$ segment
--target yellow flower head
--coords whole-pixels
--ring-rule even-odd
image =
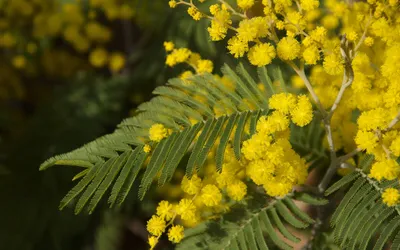
[[[228,196],[232,199],[236,201],[240,201],[243,200],[243,199],[247,193],[247,187],[245,183],[241,181],[238,180],[232,183],[227,186],[227,190]]]
[[[396,137],[392,142],[390,146],[390,149],[395,156],[399,157],[400,155],[400,137]]]
[[[371,131],[369,130],[383,129],[386,127],[390,120],[390,114],[385,109],[381,108],[377,108],[369,111],[362,112],[357,121],[357,123],[359,127],[359,129],[364,130]]]
[[[289,120],[286,114],[283,113],[279,111],[275,111],[269,116],[267,121],[270,127],[272,133],[273,132],[283,131],[289,128]]]
[[[382,194],[382,199],[384,203],[390,207],[392,206],[396,206],[399,202],[400,194],[398,190],[394,188],[386,188]]]
[[[295,124],[302,127],[310,123],[313,117],[313,112],[311,103],[308,97],[304,95],[300,95],[299,97],[298,95],[298,100],[297,104],[295,108],[291,110],[291,114],[292,120]]]
[[[189,49],[185,48],[178,48],[180,49],[175,49],[167,56],[166,60],[166,64],[171,67],[175,66],[177,64],[182,63],[188,60],[192,52]]]
[[[176,213],[181,216],[182,219],[188,221],[193,221],[196,217],[196,206],[194,205],[192,200],[188,199],[181,199],[179,203],[176,207]]]
[[[214,17],[212,21],[211,22],[211,26],[207,28],[212,41],[218,41],[223,39],[226,35],[228,28],[232,23],[231,16],[230,12],[224,7],[221,8],[219,4],[215,4],[210,6],[210,12]]]
[[[169,241],[173,242],[174,243],[179,243],[184,237],[184,227],[180,225],[175,225],[170,228],[168,232],[168,237]]]
[[[171,8],[175,8],[177,4],[178,3],[174,0],[170,0],[169,3],[169,7]]]
[[[217,186],[210,184],[209,184],[202,188],[201,193],[201,199],[203,203],[207,206],[212,207],[217,205],[221,202],[222,198],[222,195],[220,191]]]
[[[236,58],[243,57],[245,53],[249,50],[248,44],[249,43],[242,40],[236,36],[235,36],[228,40],[228,44],[227,47],[230,53],[231,54]]]
[[[291,183],[287,182],[282,182],[275,180],[270,180],[265,183],[264,184],[263,186],[269,196],[276,197],[282,197],[289,193],[293,188],[293,186]]]
[[[310,46],[304,50],[302,55],[304,60],[306,64],[313,65],[315,65],[320,58],[320,56],[319,51],[317,46]]]
[[[300,44],[295,38],[289,37],[284,37],[286,38],[281,39],[278,44],[277,47],[277,53],[280,58],[284,60],[292,60],[298,57],[298,56],[300,52]]]
[[[147,223],[147,229],[152,235],[156,236],[160,236],[164,231],[166,227],[166,223],[163,218],[155,215],[153,215],[149,221]]]
[[[244,10],[250,9],[254,4],[254,0],[237,0],[237,3],[238,7]]]
[[[153,249],[156,245],[158,242],[158,238],[154,236],[150,236],[148,239],[148,244],[149,244],[151,249]]]
[[[319,7],[319,1],[317,0],[301,0],[300,2],[301,6],[304,10],[309,11],[313,10]]]
[[[197,67],[196,69],[198,74],[205,73],[212,73],[213,69],[213,65],[212,61],[208,60],[198,60],[197,63]]]
[[[147,144],[143,147],[143,151],[146,153],[149,153],[151,150],[151,146],[148,144]]]
[[[174,47],[174,43],[170,41],[167,41],[163,43],[163,45],[166,51],[168,52],[173,50],[175,46]]]
[[[108,52],[103,48],[97,48],[91,52],[89,56],[89,60],[91,64],[95,67],[100,68],[107,64],[108,56]]]
[[[392,180],[396,178],[398,178],[400,171],[400,167],[396,161],[392,159],[385,159],[387,160],[379,161],[377,162],[372,165],[371,170],[369,176],[376,179],[380,181],[383,179]]]
[[[327,74],[328,73],[330,75],[338,75],[342,74],[344,69],[343,62],[343,61],[340,55],[335,53],[331,53],[333,54],[325,55],[323,66]]]
[[[19,56],[15,56],[12,60],[12,63],[15,68],[20,69],[24,68],[26,65],[26,60],[24,56],[20,55],[17,55]]]
[[[157,215],[164,219],[168,221],[172,218],[174,214],[172,210],[173,208],[172,204],[171,204],[167,201],[160,201],[157,208]]]
[[[364,44],[369,47],[371,47],[374,43],[374,39],[371,37],[366,37],[364,41]]]
[[[377,147],[378,143],[378,139],[373,132],[368,132],[360,130],[357,133],[355,140],[356,143],[358,147],[369,152],[373,151],[374,148]]]
[[[152,125],[149,131],[149,136],[150,140],[158,142],[160,142],[160,141],[168,136],[168,130],[163,126],[165,125],[159,124],[155,124],[153,125]]]
[[[296,98],[293,94],[289,93],[280,93],[278,94],[274,94],[269,100],[269,108],[277,110],[285,114],[288,114],[296,105]]]
[[[125,61],[125,56],[121,53],[112,53],[110,57],[109,67],[111,72],[119,72],[125,65],[126,59]]]
[[[261,67],[270,64],[272,60],[275,56],[276,55],[274,47],[269,43],[260,43],[262,44],[257,44],[252,47],[249,51],[248,56],[250,63],[256,66]]]
[[[194,195],[198,193],[200,191],[202,184],[202,180],[196,174],[192,176],[191,179],[188,179],[187,176],[184,176],[181,184],[181,187],[184,192],[190,195]]]
[[[192,6],[190,7],[189,7],[187,11],[190,16],[195,20],[197,21],[201,19],[203,16],[202,14],[196,7]]]

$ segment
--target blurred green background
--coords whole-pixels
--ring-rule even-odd
[[[96,21],[111,29],[113,36],[105,47],[110,50],[122,51],[126,59],[124,67],[118,74],[105,68],[90,67],[86,59],[92,47],[85,52],[77,51],[59,35],[34,37],[35,28],[28,22],[36,23],[35,12],[21,18],[28,5],[39,6],[44,0],[0,0],[0,37],[4,46],[7,33],[12,34],[16,41],[12,47],[0,46],[0,150],[0,250],[48,250],[92,249],[101,250],[126,249],[147,249],[145,223],[153,211],[157,197],[139,204],[135,202],[136,192],[130,196],[124,206],[112,212],[104,204],[91,215],[74,215],[72,209],[58,210],[58,203],[74,184],[71,180],[78,170],[73,168],[57,168],[42,172],[38,171],[39,164],[51,156],[69,151],[102,135],[112,132],[117,124],[132,113],[138,104],[149,99],[155,86],[164,84],[167,79],[177,75],[182,69],[170,69],[165,66],[164,41],[174,41],[178,47],[187,47],[201,54],[203,58],[212,59],[217,70],[225,58],[225,49],[209,41],[206,20],[196,23],[183,11],[170,10],[166,0],[129,0],[125,1],[103,0],[118,6],[129,5],[134,12],[133,17],[111,20],[98,9]],[[66,4],[79,7],[90,15],[87,8],[96,1],[78,1],[59,0],[53,1],[59,10]],[[21,48],[22,44],[30,44],[33,39],[38,48],[34,57]],[[52,70],[46,69],[42,64],[46,54],[50,56],[49,63]],[[65,50],[68,57],[57,61],[56,54]],[[24,56],[24,68],[19,67],[15,57]],[[50,23],[52,17],[44,20]],[[161,244],[160,248],[169,247]]]

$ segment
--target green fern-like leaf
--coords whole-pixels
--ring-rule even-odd
[[[180,79],[171,79],[167,85],[156,88],[153,93],[157,95],[150,101],[139,106],[137,115],[122,122],[114,133],[104,136],[69,153],[53,157],[42,164],[40,169],[43,170],[55,165],[65,165],[78,166],[84,168],[75,178],[81,181],[65,196],[59,208],[63,208],[72,202],[76,202],[75,213],[81,212],[85,208],[90,214],[105,195],[111,190],[109,201],[110,205],[119,205],[124,201],[139,174],[143,173],[140,184],[139,197],[143,198],[156,176],[160,175],[158,183],[162,185],[170,180],[178,165],[182,160],[184,155],[191,151],[186,171],[189,175],[202,168],[208,154],[214,144],[218,143],[218,168],[222,169],[223,153],[230,139],[234,138],[232,142],[236,156],[240,158],[240,151],[241,143],[248,135],[244,136],[245,124],[250,124],[251,132],[255,132],[255,125],[259,115],[268,113],[268,104],[266,96],[257,88],[256,83],[246,71],[243,66],[238,65],[240,76],[226,65],[222,70],[234,83],[236,87],[234,90],[227,88],[216,78],[208,74],[194,76],[190,79],[191,84]],[[148,137],[149,128],[156,123],[161,123],[172,131],[171,135],[159,143],[152,143]],[[150,144],[153,149],[150,154],[144,153],[142,148],[146,144]],[[222,110],[224,115],[217,117],[214,112],[215,108]],[[148,162],[145,170],[142,169],[147,158]]]
[[[370,178],[364,173],[362,169],[356,169],[354,172],[344,177],[333,185],[327,190],[327,194],[330,194],[351,184],[349,189],[344,196],[341,202],[332,216],[331,223],[334,228],[334,237],[336,242],[344,249],[384,249],[392,240],[394,246],[396,241],[394,238],[400,231],[400,207],[389,207],[382,202],[381,195],[384,189],[398,185],[395,181],[378,182]],[[368,155],[363,162],[363,167],[372,163]],[[399,248],[390,248],[394,250]]]
[[[266,196],[249,199],[246,204],[232,208],[232,211],[224,215],[218,221],[208,222],[204,223],[193,229],[187,230],[185,239],[177,247],[178,250],[194,249],[214,249],[218,250],[227,249],[249,249],[253,250],[262,249],[267,249],[274,246],[283,249],[294,249],[290,244],[299,242],[300,240],[287,230],[285,224],[290,224],[298,228],[304,228],[314,221],[306,214],[296,206],[293,200],[293,193],[281,200],[277,200],[265,197]]]
[[[100,202],[104,196],[110,193],[108,201],[111,206],[119,205],[123,203],[136,180],[140,180],[139,197],[143,198],[158,175],[158,184],[162,185],[171,180],[173,174],[185,155],[190,154],[187,162],[186,172],[189,177],[195,172],[201,170],[211,149],[217,144],[216,164],[219,171],[222,167],[225,149],[230,141],[236,157],[241,158],[241,143],[255,133],[257,120],[262,115],[268,114],[268,97],[273,93],[277,92],[272,84],[265,68],[261,68],[258,73],[262,82],[268,86],[268,96],[259,90],[255,81],[242,65],[237,66],[238,74],[226,64],[221,71],[233,82],[234,89],[227,87],[217,78],[210,74],[196,75],[188,80],[171,79],[167,85],[156,88],[153,92],[156,96],[150,101],[139,106],[136,115],[123,121],[115,132],[97,139],[69,153],[53,157],[42,164],[39,169],[43,170],[56,165],[66,165],[82,167],[84,169],[75,177],[80,180],[73,189],[65,196],[60,205],[61,209],[70,204],[75,202],[75,212],[79,213],[84,209],[91,213]],[[293,127],[291,140],[296,151],[313,163],[326,159],[325,152],[321,151],[321,141],[315,139],[308,128]],[[150,127],[156,123],[161,123],[171,131],[170,135],[159,143],[154,143],[150,141],[148,134]],[[145,143],[151,146],[152,152],[146,154],[143,150]],[[283,210],[277,209],[277,213],[287,215]],[[246,126],[250,129],[245,131]],[[278,76],[282,78],[278,71]]]

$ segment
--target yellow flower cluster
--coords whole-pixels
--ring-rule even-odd
[[[185,63],[193,69],[197,74],[208,73],[212,73],[213,69],[213,65],[212,61],[204,59],[197,53],[195,53],[186,48],[175,48],[174,42],[168,41],[163,43],[165,49],[168,53],[165,64],[171,67],[181,63]],[[194,73],[191,71],[185,71],[181,78],[185,79],[191,76]]]
[[[270,115],[261,117],[258,122],[256,128],[257,132],[248,140],[243,143],[242,152],[246,159],[249,161],[246,170],[247,175],[255,184],[263,186],[267,194],[271,196],[284,196],[290,192],[295,185],[304,183],[308,174],[306,162],[293,150],[289,141],[289,115],[296,105],[309,105],[310,113],[305,120],[303,114],[297,114],[296,110],[292,115],[292,122],[301,121],[301,126],[308,124],[312,118],[312,112],[311,105],[305,96],[299,96],[299,100],[297,103],[295,95],[283,93],[272,96],[270,100],[270,107],[276,109]],[[302,117],[300,120],[296,115]]]
[[[350,152],[356,146],[353,139],[356,135],[357,127],[352,115],[354,110],[367,111],[377,108],[392,109],[397,111],[400,95],[398,65],[400,61],[399,28],[398,1],[393,1],[388,4],[384,1],[360,1],[350,4],[337,0],[328,0],[324,2],[324,8],[319,8],[320,4],[318,0],[304,0],[297,2],[280,0],[262,1],[263,13],[256,15],[256,6],[254,1],[237,0],[237,7],[229,4],[225,1],[210,6],[210,15],[202,13],[212,21],[209,30],[211,40],[217,41],[226,38],[228,28],[235,34],[227,40],[227,50],[237,59],[246,55],[252,65],[263,66],[271,63],[273,59],[277,57],[299,72],[306,66],[310,67],[310,75],[298,77],[296,84],[302,87],[307,80],[322,104],[325,109],[332,107],[339,93],[341,94],[341,101],[332,117],[332,122],[331,126],[336,149],[344,148],[345,152]],[[343,76],[347,67],[352,67],[351,86],[343,93],[338,92],[344,81]],[[340,39],[340,35],[347,35],[344,44]],[[177,4],[187,5],[185,1],[176,1]],[[254,12],[248,13],[254,6]],[[345,76],[349,77],[349,69]],[[347,55],[346,61],[343,54]],[[342,48],[346,45],[348,49]]]
[[[233,154],[233,150],[229,147],[227,150],[222,172],[219,174],[216,172],[215,165],[210,165],[212,169],[207,170],[203,181],[196,173],[190,178],[183,176],[180,187],[184,194],[180,201],[173,205],[167,201],[161,201],[157,208],[156,214],[148,221],[147,228],[152,235],[149,239],[149,245],[153,248],[157,243],[159,238],[169,225],[180,222],[187,226],[191,227],[196,225],[200,222],[206,220],[212,216],[224,211],[229,201],[228,199],[223,197],[224,191],[233,201],[239,201],[243,199],[247,193],[247,185],[242,181],[238,175],[239,169],[244,170],[243,166],[238,162]],[[168,232],[168,239],[174,243],[179,243],[183,237],[184,226],[176,225],[170,228]]]
[[[398,204],[400,200],[400,194],[398,190],[394,188],[386,188],[382,194],[382,198],[383,202],[389,206],[394,206]]]
[[[162,124],[157,123],[152,125],[149,130],[149,138],[150,140],[155,142],[159,142],[163,139],[167,137],[171,132]],[[147,147],[149,145],[146,145],[144,151],[150,151],[151,148]]]
[[[199,223],[217,217],[221,214],[226,212],[233,203],[242,201],[246,197],[248,189],[246,182],[246,161],[242,162],[237,160],[232,148],[228,143],[224,156],[221,173],[217,171],[214,158],[217,145],[214,145],[213,149],[209,154],[205,167],[201,174],[202,178],[197,173],[190,177],[182,176],[178,170],[175,174],[181,181],[180,186],[174,186],[164,187],[159,191],[168,192],[169,197],[174,200],[179,200],[175,203],[170,203],[167,201],[161,201],[157,207],[156,214],[149,220],[147,229],[152,235],[149,239],[149,245],[153,247],[158,241],[161,234],[165,232],[169,225],[177,225],[181,224],[187,227],[191,227],[195,226]],[[177,243],[183,238],[183,226],[178,229],[168,230],[168,237],[170,241]]]
[[[36,64],[41,61],[42,52],[49,50],[57,46],[51,42],[56,39],[65,41],[66,44],[74,50],[71,54],[80,54],[80,56],[84,56],[88,55],[88,60],[91,65],[96,68],[108,66],[108,69],[112,72],[119,72],[125,65],[125,56],[119,52],[106,53],[105,46],[113,39],[113,31],[105,24],[103,16],[109,21],[120,20],[131,20],[134,16],[134,10],[127,1],[111,0],[91,0],[86,3],[77,0],[71,1],[41,0],[30,1],[28,0],[7,0],[2,3],[5,7],[0,18],[0,50],[4,49],[8,51],[6,60],[18,70],[32,70],[29,68],[36,68]],[[58,69],[62,71],[64,67],[69,67],[68,62]],[[49,41],[45,45],[44,40]]]
[[[296,98],[295,94],[286,93],[274,94],[270,99],[269,104],[270,108],[274,109],[286,116],[288,114],[291,118],[292,122],[299,126],[303,127],[311,122],[313,115],[312,105],[308,97],[304,95],[301,95]]]

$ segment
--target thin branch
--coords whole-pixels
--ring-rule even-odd
[[[400,111],[393,120],[389,123],[388,127],[384,130],[381,132],[386,132],[390,130],[399,122],[400,118]]]
[[[351,65],[351,59],[343,47],[342,45],[340,49],[341,50],[341,54],[345,61],[345,71],[344,73],[342,82],[341,87],[333,105],[332,105],[331,109],[329,113],[329,120],[332,117],[334,112],[337,108],[343,96],[346,89],[351,85],[354,80],[354,72]],[[346,41],[345,35],[342,40],[343,45],[347,47],[347,45],[345,45]]]
[[[287,62],[303,81],[308,90],[322,115],[325,118],[327,116],[327,112],[326,111],[323,107],[311,84],[304,71],[304,68],[300,68],[296,66],[293,62],[289,61]]]
[[[372,17],[371,13],[368,21],[366,25],[362,36],[359,41],[355,47],[354,51],[354,55],[355,55],[360,47],[363,43],[366,38],[368,28],[371,23]]]
[[[220,1],[220,3],[225,5],[232,13],[233,14],[241,17],[247,19],[247,16],[244,14],[237,12],[230,4],[223,0],[218,0],[219,3]]]
[[[344,35],[341,42],[341,54],[345,61],[344,74],[343,78],[342,85],[334,103],[328,115],[324,117],[324,124],[330,149],[331,160],[330,165],[328,169],[323,178],[318,186],[319,191],[322,193],[326,190],[331,180],[332,179],[341,163],[337,157],[331,130],[331,119],[343,96],[344,92],[352,83],[354,79],[354,74],[351,63],[352,63],[352,57],[350,56],[350,52],[347,40],[345,35]]]
[[[349,153],[345,155],[338,158],[339,163],[345,162],[346,161],[356,155],[363,150],[359,148],[358,148]]]

